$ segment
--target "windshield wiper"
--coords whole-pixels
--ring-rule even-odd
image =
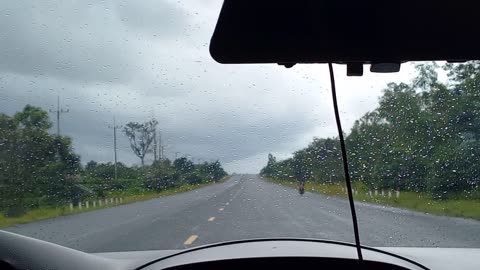
[[[332,96],[333,103],[336,122],[341,149],[343,165],[348,197],[352,218],[355,242],[359,260],[362,261],[363,259],[361,247],[359,234],[358,225],[354,203],[351,185],[351,181],[348,167],[348,163],[345,143],[338,107],[337,101],[336,92],[333,67],[331,62],[328,63],[330,77]]]

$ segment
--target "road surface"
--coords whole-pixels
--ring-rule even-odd
[[[350,242],[354,241],[349,207],[345,199],[307,192],[302,197],[294,189],[263,181],[258,175],[234,175],[228,181],[189,192],[142,202],[31,223],[7,228],[6,230],[41,239],[87,252],[101,252],[164,249],[179,249],[222,241],[262,237],[297,237],[329,239]],[[363,203],[356,203],[362,244],[372,246],[471,247],[480,248],[480,222],[468,219],[436,216],[395,208]]]

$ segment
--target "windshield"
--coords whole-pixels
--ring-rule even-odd
[[[89,252],[178,249],[225,241],[256,238],[295,237],[354,242],[352,220],[348,203],[339,142],[333,110],[327,65],[297,65],[289,69],[276,65],[220,65],[209,56],[208,45],[223,1],[210,1],[12,1],[4,4],[0,16],[0,223],[2,229]],[[361,244],[380,247],[402,246],[419,247],[480,247],[480,63],[419,62],[403,64],[399,73],[377,74],[367,72],[361,77],[347,77],[344,65],[334,65],[338,98],[359,225]]]

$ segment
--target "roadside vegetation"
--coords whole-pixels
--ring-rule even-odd
[[[393,194],[391,198],[379,195],[375,196],[368,194],[370,190],[360,183],[353,183],[353,189],[359,192],[353,196],[356,201],[379,204],[408,209],[431,214],[478,219],[480,220],[480,200],[465,199],[460,197],[455,199],[445,200],[437,200],[433,199],[427,194],[408,191],[402,192],[398,199]],[[305,183],[305,191],[314,192],[332,196],[345,197],[346,199],[345,185],[341,184],[325,184],[318,182],[309,182]],[[268,181],[295,188],[297,187],[297,181],[269,178],[265,178]]]
[[[209,182],[195,185],[188,184],[182,185],[177,188],[167,189],[169,190],[157,191],[131,192],[117,191],[112,192],[105,198],[123,198],[122,202],[108,205],[105,205],[79,209],[78,207],[72,210],[67,206],[54,207],[50,206],[45,206],[28,210],[24,215],[17,217],[12,217],[0,216],[0,227],[6,227],[18,224],[22,224],[40,220],[75,214],[106,208],[127,204],[153,199],[189,191],[207,186],[213,184],[215,182]],[[215,183],[219,183],[223,182],[230,177],[226,176]]]
[[[480,218],[480,62],[474,61],[461,64],[446,64],[441,67],[447,72],[448,79],[447,83],[439,81],[437,72],[440,67],[435,63],[416,65],[416,78],[408,83],[389,83],[380,98],[378,107],[356,121],[346,138],[350,170],[353,184],[358,190],[357,200],[373,202],[403,207],[436,214]],[[267,165],[261,171],[262,175],[277,182],[296,186],[296,181],[301,179],[307,182],[307,186],[319,192],[332,195],[343,195],[342,190],[344,180],[340,149],[338,138],[314,138],[312,142],[305,148],[295,152],[291,158],[279,160],[269,153]],[[368,196],[368,190],[401,191],[401,197],[388,199]]]
[[[12,115],[0,114],[0,226],[4,226],[75,213],[110,206],[99,206],[79,209],[75,207],[86,201],[94,201],[107,198],[122,198],[121,204],[124,204],[190,190],[221,181],[227,176],[219,161],[207,162],[195,164],[186,157],[180,157],[173,161],[157,155],[155,143],[156,137],[155,129],[157,122],[153,120],[142,123],[128,123],[123,133],[129,137],[132,150],[140,159],[142,166],[129,166],[117,161],[116,172],[114,163],[98,163],[93,160],[82,166],[80,155],[76,154],[72,146],[72,138],[50,133],[52,123],[47,112],[41,108],[27,105],[23,110]],[[155,153],[154,163],[144,164],[145,155]],[[70,205],[74,206],[73,211]]]

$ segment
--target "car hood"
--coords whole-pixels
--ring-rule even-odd
[[[377,247],[376,249],[401,256],[414,261],[423,265],[430,269],[451,269],[453,265],[455,269],[476,270],[480,269],[480,248],[437,248],[407,247]],[[139,266],[151,261],[162,258],[184,251],[185,250],[152,250],[150,251],[109,252],[105,253],[91,253],[97,256],[104,258],[116,260],[127,260],[132,265],[137,265]],[[268,256],[269,254],[266,249],[263,255]],[[318,256],[322,256],[321,250],[318,251]]]
[[[221,243],[184,250],[161,250],[99,253],[87,253],[40,240],[0,230],[0,261],[21,269],[126,269],[135,269],[156,260],[164,258],[163,266],[169,267],[167,257],[177,254],[174,258],[180,258],[177,262],[185,264],[203,261],[211,261],[236,258],[284,257],[318,257],[356,259],[356,250],[354,245],[347,243],[309,239],[258,239]],[[453,266],[457,269],[480,269],[480,248],[433,248],[387,247],[375,248],[362,247],[365,259],[403,265],[408,264],[408,259],[431,269],[449,269]]]

